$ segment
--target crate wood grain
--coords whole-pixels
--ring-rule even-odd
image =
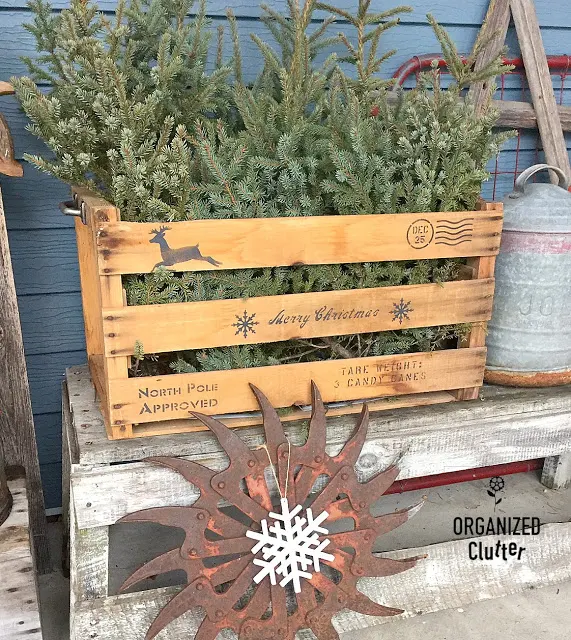
[[[502,212],[499,207],[488,212],[469,212],[360,215],[230,220],[203,220],[165,224],[124,222],[103,224],[98,234],[99,266],[101,275],[116,274],[149,273],[167,257],[166,268],[177,271],[192,271],[283,266],[294,266],[302,264],[329,264],[494,255],[498,252],[502,225]],[[170,265],[167,258],[177,259],[175,252],[199,246],[202,257],[182,260]],[[155,231],[167,226],[163,244],[150,243]],[[203,259],[209,257],[222,264],[218,266]],[[456,238],[450,238],[447,232],[456,233]]]
[[[376,451],[371,471],[375,472],[403,447],[408,452],[401,470],[401,478],[415,477],[457,470],[557,455],[571,451],[571,392],[567,386],[541,389],[525,389],[484,385],[480,403],[457,403],[427,407],[417,407],[372,414],[366,447],[373,446]],[[146,457],[176,455],[210,463],[215,459],[226,460],[217,442],[209,431],[127,440],[110,441],[106,435],[101,407],[98,401],[88,365],[70,367],[66,373],[65,386],[69,393],[69,417],[63,416],[73,427],[69,440],[71,449],[69,457],[80,474],[95,465],[112,465],[137,462]],[[350,438],[355,425],[355,416],[331,417],[331,409],[328,415],[328,446],[334,450]],[[259,447],[263,442],[261,426],[249,426],[239,432],[250,448]],[[304,443],[305,421],[297,421],[286,425],[287,436],[296,446]],[[446,452],[446,462],[440,457],[442,451]]]
[[[337,413],[357,411],[357,404],[335,405],[371,399],[376,410],[391,408],[391,400],[401,406],[433,404],[476,397],[483,380],[485,325],[491,315],[494,285],[493,266],[501,238],[502,204],[482,203],[477,211],[442,213],[330,216],[308,218],[188,221],[164,225],[122,222],[118,210],[107,202],[78,189],[75,196],[84,218],[76,221],[89,364],[101,401],[109,438],[119,439],[196,430],[199,423],[192,419],[191,410],[231,417],[230,426],[246,426],[259,420],[247,382],[258,384],[277,406],[289,409],[286,419],[298,418],[309,401],[310,379],[317,381],[325,402]],[[468,258],[469,266],[462,269],[461,280],[451,282],[172,304],[127,306],[121,275],[150,273],[160,265],[176,271],[188,271],[443,258]],[[401,354],[386,357],[333,360],[237,370],[137,377],[128,377],[132,356],[140,346],[149,354],[300,339],[308,339],[452,324],[471,326],[461,349],[449,348],[437,353]]]
[[[482,371],[486,356],[486,348],[468,349],[454,349],[424,353],[335,360],[234,370],[115,380],[111,387],[110,403],[115,407],[113,412],[115,423],[131,424],[145,418],[149,420],[170,420],[189,417],[191,411],[220,414],[255,411],[260,408],[248,384],[253,384],[261,388],[276,408],[311,404],[309,380],[314,380],[320,389],[328,389],[327,402],[338,402],[362,398],[370,398],[446,390],[452,388],[468,388],[482,385]]]
[[[72,583],[71,640],[84,640],[95,634],[98,640],[142,639],[155,615],[178,592],[175,586],[119,595],[108,592],[109,530],[119,518],[136,510],[158,506],[191,505],[198,496],[197,490],[170,469],[141,462],[147,456],[180,456],[217,470],[227,467],[227,456],[209,432],[113,441],[106,439],[104,422],[86,366],[68,369],[64,408],[65,486],[71,485],[70,497],[73,516],[69,520],[72,536]],[[376,474],[404,450],[399,479],[540,457],[568,455],[571,451],[571,393],[566,388],[526,389],[483,387],[482,402],[461,402],[372,414],[367,441],[356,468],[362,481]],[[428,557],[406,575],[361,580],[358,588],[375,600],[403,607],[409,616],[450,608],[571,579],[571,523],[543,525],[540,536],[525,537],[526,552],[521,562],[476,562],[468,559],[468,540],[457,540],[385,554],[395,558],[427,553]],[[333,455],[351,434],[357,419],[354,415],[327,419],[327,450]],[[195,609],[170,625],[161,636],[175,640],[193,637],[202,617]],[[334,626],[341,632],[387,623],[390,619],[369,617],[345,610],[334,618]],[[250,447],[260,446],[264,440],[261,426],[241,429],[240,436]],[[304,443],[304,422],[286,424],[287,437],[296,445]],[[485,543],[496,543],[496,537],[478,539]]]
[[[15,640],[26,638],[33,640],[41,640],[42,636],[34,566],[30,544],[29,511],[25,479],[18,479],[8,482],[14,501],[11,514],[0,528],[0,575],[2,582],[0,589],[0,640]]]
[[[436,284],[410,285],[259,297],[245,300],[231,299],[197,302],[134,306],[103,310],[103,324],[105,337],[106,355],[133,355],[136,337],[148,353],[168,352],[236,345],[277,342],[294,339],[376,332],[451,324],[484,322],[491,317],[494,282],[493,277]],[[252,330],[236,328],[242,317],[252,317]],[[402,299],[409,309],[402,318],[396,315],[395,307]],[[213,318],[217,328],[213,332]]]

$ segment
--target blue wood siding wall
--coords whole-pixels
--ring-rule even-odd
[[[0,178],[8,224],[26,353],[40,457],[48,508],[61,505],[60,384],[66,367],[85,362],[83,326],[75,243],[72,222],[59,213],[57,204],[69,195],[67,186],[25,164],[24,179]],[[447,28],[462,52],[470,49],[487,8],[488,0],[461,2],[454,0],[416,0],[414,12],[404,16],[401,25],[388,33],[383,42],[384,50],[395,48],[399,51],[385,66],[386,75],[392,74],[400,64],[417,54],[438,52],[438,46],[424,15],[430,10]],[[23,0],[0,0],[0,79],[7,80],[26,71],[20,57],[35,54],[32,38],[22,25],[31,19]],[[547,54],[571,54],[571,14],[568,0],[536,0]],[[265,38],[270,37],[258,19],[260,11],[255,0],[242,0],[232,4],[243,36],[245,72],[252,78],[259,66],[259,55],[247,34],[255,32]],[[0,98],[0,108],[7,118],[14,137],[17,156],[20,160],[24,153],[43,153],[43,145],[24,130],[26,122],[12,97]],[[521,162],[531,164],[535,156],[533,135],[523,139]],[[226,2],[210,0],[209,9],[215,27],[224,17]],[[99,4],[102,11],[113,13],[115,0],[102,0]],[[519,52],[513,28],[508,39],[511,54]],[[510,166],[515,152],[513,145],[502,157],[502,163]],[[383,10],[399,3],[374,1],[375,9]],[[356,0],[337,0],[337,4],[349,7],[356,5]],[[275,8],[284,8],[286,0],[269,0]],[[65,8],[66,0],[55,0],[54,10]]]

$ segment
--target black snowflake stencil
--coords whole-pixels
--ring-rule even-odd
[[[389,313],[393,315],[393,321],[398,320],[401,325],[404,319],[409,319],[409,313],[415,310],[411,306],[411,300],[405,303],[402,297],[399,303],[393,303],[393,309]]]
[[[235,335],[242,333],[245,339],[247,338],[249,333],[256,333],[254,326],[260,323],[254,320],[256,314],[249,315],[245,309],[243,316],[236,315],[237,321],[231,325],[236,327]]]

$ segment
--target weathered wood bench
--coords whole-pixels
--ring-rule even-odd
[[[203,462],[213,469],[226,467],[226,456],[209,432],[148,437],[137,439],[109,441],[87,367],[68,369],[63,402],[64,426],[64,504],[69,506],[71,594],[71,640],[143,639],[151,621],[177,590],[174,586],[116,595],[109,590],[109,531],[119,518],[140,509],[172,505],[191,505],[198,493],[175,472],[141,462],[148,456],[176,456]],[[373,413],[367,442],[358,464],[367,475],[382,469],[400,452],[406,450],[399,479],[422,476],[543,457],[547,458],[542,481],[552,489],[569,485],[571,478],[571,388],[535,389],[528,390],[485,387],[481,400]],[[392,599],[411,615],[457,606],[571,578],[571,523],[545,525],[540,535],[526,540],[529,552],[522,564],[470,562],[464,540],[454,540],[422,549],[402,550],[388,555],[399,558],[428,552],[430,556],[412,571],[388,578],[363,580],[359,587],[374,599],[382,592],[385,604]],[[355,415],[328,419],[328,445],[332,451],[345,442],[355,425]],[[198,610],[175,621],[158,638],[192,638],[201,619]],[[345,610],[333,619],[339,632],[386,622],[387,618],[378,619]],[[241,428],[240,434],[251,447],[263,443],[260,427]],[[294,445],[303,442],[303,423],[288,423],[285,429]],[[427,588],[432,570],[442,564],[438,585]]]

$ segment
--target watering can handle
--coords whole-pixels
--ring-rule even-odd
[[[539,171],[547,170],[551,170],[555,172],[559,178],[559,186],[567,191],[571,185],[571,184],[562,170],[554,166],[546,164],[538,164],[530,167],[522,172],[517,178],[515,182],[514,193],[523,194],[525,185],[529,179]]]

